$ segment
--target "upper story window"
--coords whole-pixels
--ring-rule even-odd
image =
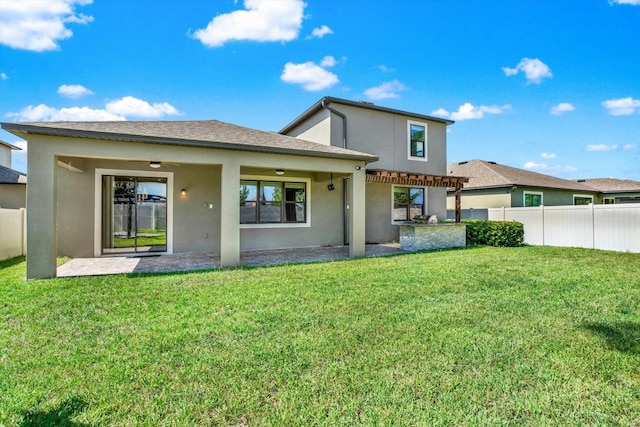
[[[305,223],[307,208],[306,186],[305,182],[287,182],[252,180],[240,180],[240,222],[244,224],[265,224],[288,223]]]
[[[543,193],[533,192],[524,192],[524,207],[537,207],[542,205],[543,203]]]
[[[425,192],[424,188],[398,187],[394,187],[393,192],[393,221],[405,221],[413,219],[417,215],[425,215],[424,191]]]
[[[409,159],[427,161],[427,124],[425,123],[408,121],[408,149]]]

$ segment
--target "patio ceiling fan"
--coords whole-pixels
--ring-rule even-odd
[[[160,161],[130,161],[133,163],[137,163],[142,165],[146,165],[151,168],[154,169],[158,169],[167,166],[175,166],[179,168],[180,164],[172,162]]]

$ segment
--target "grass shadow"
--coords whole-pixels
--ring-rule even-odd
[[[10,267],[25,262],[25,256],[18,256],[16,257],[7,259],[0,261],[0,269]]]
[[[605,340],[608,347],[617,351],[634,355],[640,355],[640,323],[636,322],[624,322],[609,324],[597,322],[599,323],[588,323],[583,325],[583,327]]]
[[[47,411],[38,411],[28,410],[23,412],[23,420],[17,425],[21,427],[52,426],[77,427],[88,427],[90,424],[75,422],[71,420],[73,416],[84,411],[88,407],[87,403],[80,399],[74,397],[61,403],[56,407]]]

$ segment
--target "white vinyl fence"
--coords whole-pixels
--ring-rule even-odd
[[[4,209],[0,208],[0,260],[26,254],[26,209]]]
[[[489,220],[498,220],[517,221],[524,224],[525,236],[525,243],[533,245],[562,246],[591,248],[618,251],[640,253],[640,204],[595,205],[591,204],[578,206],[548,206],[520,208],[496,208],[488,209]]]

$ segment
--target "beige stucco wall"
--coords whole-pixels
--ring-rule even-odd
[[[0,184],[0,208],[12,209],[25,208],[26,206],[26,184]]]
[[[291,130],[287,135],[302,139],[319,143],[326,145],[330,145],[331,139],[331,128],[332,124],[328,110],[322,109],[314,114],[308,119]]]
[[[0,144],[0,165],[3,166],[10,168],[12,167],[12,152],[13,150],[9,147],[3,144]]]
[[[238,251],[244,249],[313,246],[327,244],[342,245],[342,177],[348,177],[359,186],[364,184],[364,161],[175,146],[33,135],[29,140],[29,170],[39,171],[31,174],[28,192],[28,240],[39,244],[30,246],[31,262],[27,261],[27,277],[49,277],[55,270],[55,255],[65,255],[75,257],[93,256],[95,247],[96,209],[100,199],[96,193],[96,169],[114,169],[131,171],[134,176],[137,169],[149,171],[148,160],[154,160],[179,163],[177,167],[163,166],[162,170],[173,172],[173,253],[189,252],[220,253],[224,266],[239,261]],[[286,227],[278,229],[239,229],[238,186],[242,174],[261,171],[265,179],[278,180],[274,173],[275,169],[285,169],[287,178],[298,176],[310,179],[311,227]],[[349,228],[356,243],[353,256],[364,255],[364,224],[360,219]],[[57,165],[58,159],[70,160],[83,171],[74,172]],[[364,191],[358,191],[351,203],[364,206]],[[336,190],[329,192],[326,188],[331,172]],[[182,188],[188,189],[184,199],[179,193]]]

